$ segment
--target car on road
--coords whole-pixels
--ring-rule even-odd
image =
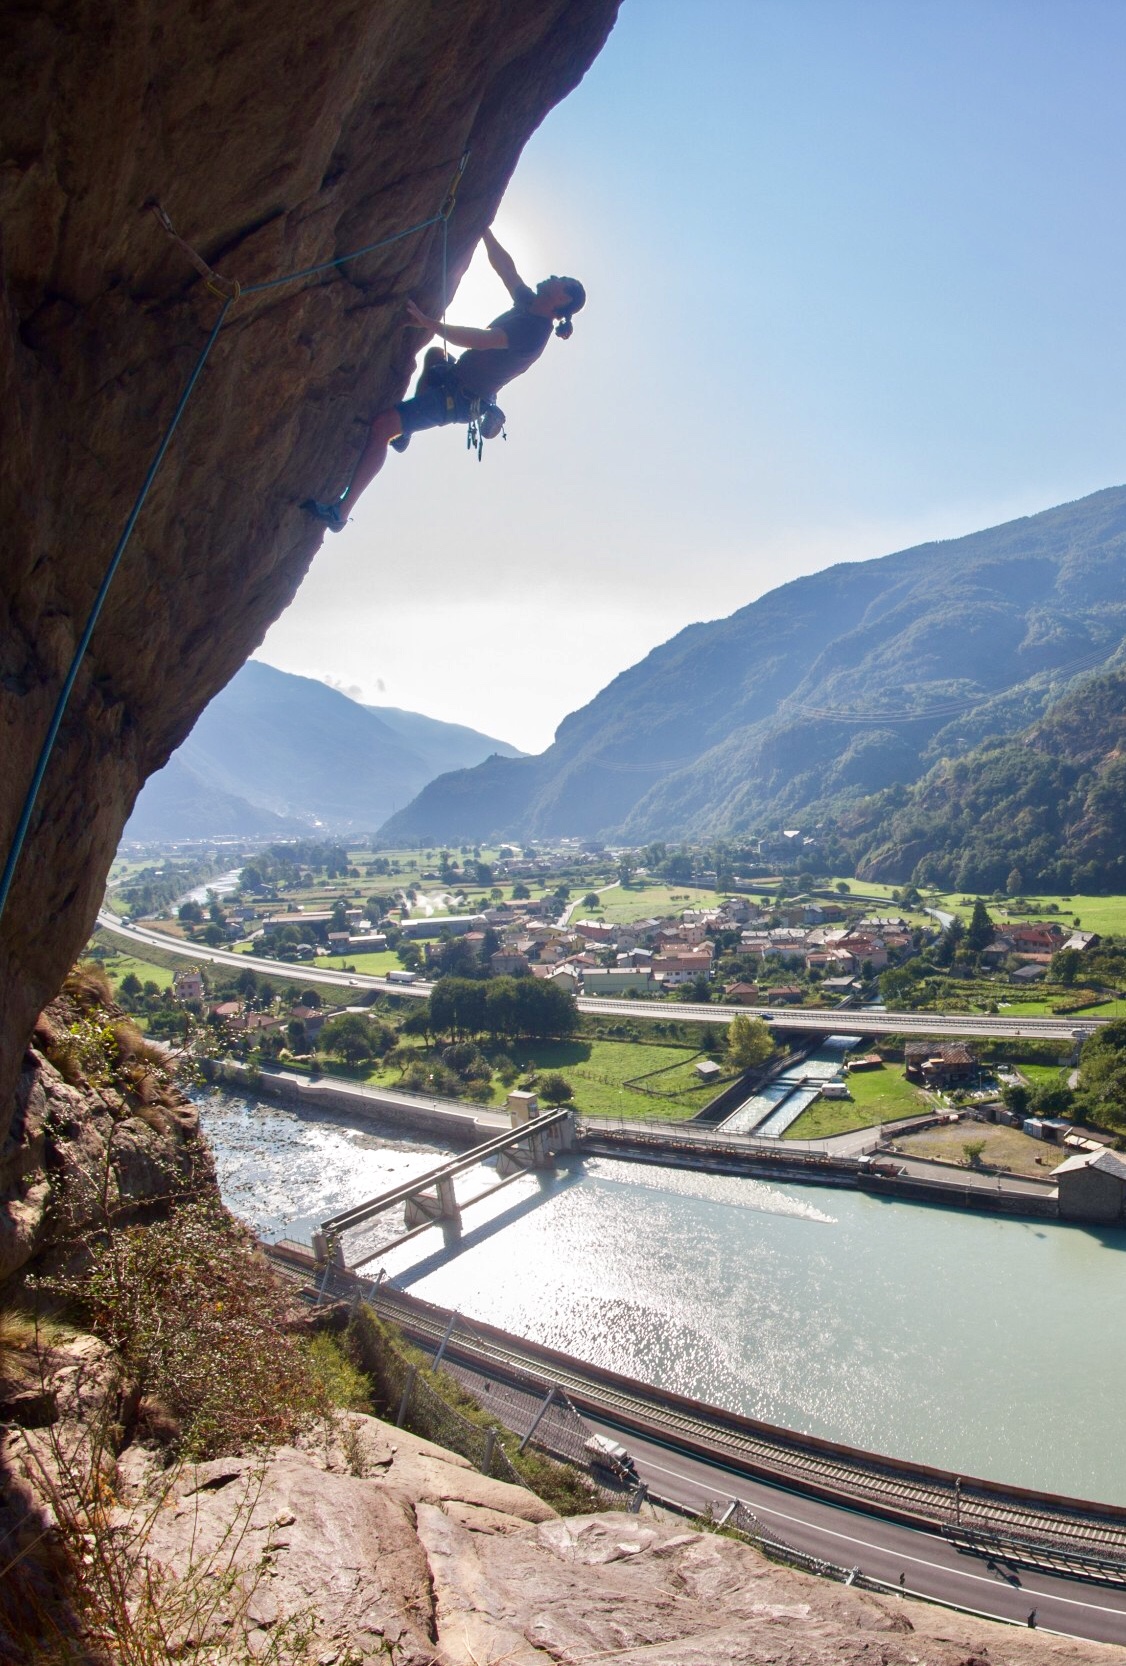
[[[608,1472],[620,1481],[630,1484],[636,1484],[638,1479],[634,1459],[624,1446],[601,1434],[594,1434],[585,1443],[585,1449],[592,1469],[599,1469]]]

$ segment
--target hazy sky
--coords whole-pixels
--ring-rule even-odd
[[[458,427],[417,437],[406,457],[392,456],[341,536],[329,536],[300,594],[257,655],[286,670],[331,679],[363,698],[469,724],[538,752],[561,718],[689,621],[725,616],[790,577],[976,529],[1126,480],[1126,333],[1122,324],[1126,261],[1125,5],[1122,0],[625,0],[616,30],[584,82],[531,139],[496,223],[528,282],[554,271],[581,277],[590,295],[569,342],[551,341],[541,362],[502,393],[510,430],[477,465]],[[505,292],[479,257],[450,308],[451,320],[482,324],[506,305]]]

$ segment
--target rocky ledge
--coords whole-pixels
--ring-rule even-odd
[[[48,1427],[9,1428],[0,1447],[8,1510],[22,1499],[24,1530],[59,1517],[60,1475],[99,1470],[104,1503],[85,1561],[97,1568],[112,1545],[115,1568],[130,1570],[135,1623],[144,1624],[147,1602],[159,1617],[163,1658],[219,1664],[254,1659],[353,1666],[369,1660],[416,1666],[571,1666],[609,1659],[622,1666],[970,1666],[1122,1661],[1122,1651],[991,1624],[912,1601],[880,1598],[774,1564],[750,1546],[661,1517],[608,1513],[562,1518],[528,1490],[477,1474],[464,1458],[369,1416],[349,1412],[286,1448],[167,1469],[160,1444],[137,1438],[112,1462],[88,1446],[93,1412],[110,1368],[101,1344],[80,1336],[51,1348],[45,1374],[54,1397],[55,1421]]]

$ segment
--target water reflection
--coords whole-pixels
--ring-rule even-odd
[[[470,1208],[459,1239],[430,1227],[385,1257],[389,1274],[421,1296],[619,1371],[768,1420],[869,1448],[1020,1484],[1114,1501],[1126,1491],[1120,1384],[1126,1372],[1120,1259],[1103,1251],[1123,1236],[900,1203],[857,1193],[599,1159],[570,1163],[552,1175],[523,1177]],[[229,1202],[270,1233],[308,1237],[316,1221],[434,1166],[446,1152],[392,1130],[218,1096],[201,1107]],[[463,1196],[493,1179],[489,1170],[462,1178]]]

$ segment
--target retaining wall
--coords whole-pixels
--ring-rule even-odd
[[[472,1147],[497,1133],[494,1122],[482,1124],[468,1111],[446,1110],[425,1101],[413,1103],[405,1096],[387,1096],[375,1091],[362,1091],[320,1078],[311,1080],[266,1070],[254,1071],[237,1060],[204,1060],[200,1069],[207,1080],[231,1084],[259,1095],[309,1109],[330,1110],[366,1120],[406,1127],[414,1131],[432,1133],[455,1147]]]

